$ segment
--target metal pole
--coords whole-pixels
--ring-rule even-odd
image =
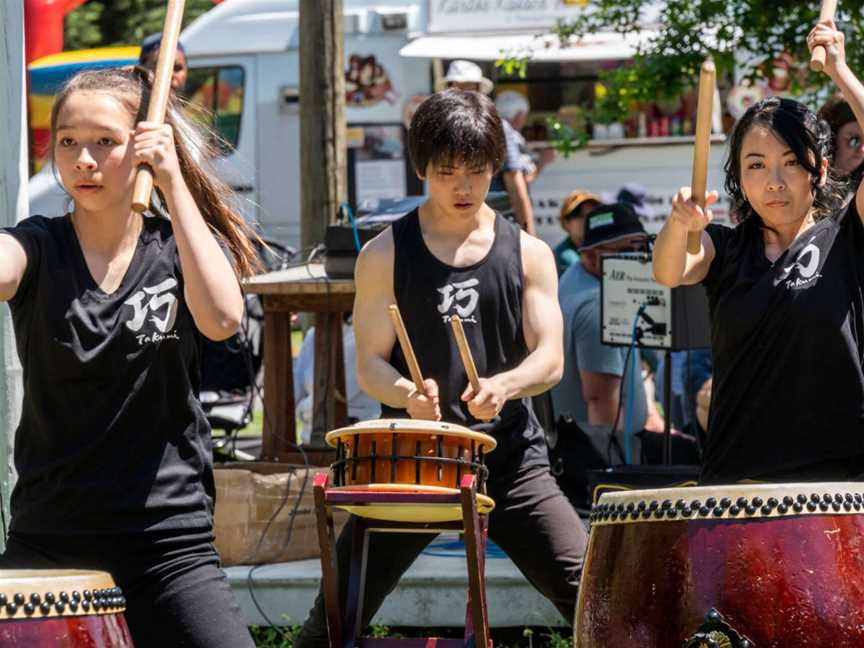
[[[664,371],[664,464],[669,467],[672,463],[671,425],[672,413],[672,397],[671,376],[672,352],[668,348],[665,352]]]

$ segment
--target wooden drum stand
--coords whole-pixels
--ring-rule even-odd
[[[313,485],[322,570],[322,582],[330,644],[334,648],[393,646],[425,648],[474,646],[491,647],[485,593],[485,552],[489,512],[494,506],[493,501],[479,490],[485,477],[484,454],[495,447],[495,438],[451,424],[395,419],[366,422],[329,433],[326,442],[337,447],[337,459],[329,474],[316,475]],[[407,533],[455,531],[464,532],[469,586],[464,639],[377,639],[360,637],[369,535],[373,532]],[[334,527],[331,510],[334,506],[356,514],[345,603],[340,602]]]

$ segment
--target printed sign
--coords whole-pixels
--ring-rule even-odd
[[[588,0],[429,0],[429,32],[492,31],[504,29],[540,29],[553,27],[557,20],[575,18],[588,4]]]
[[[383,100],[393,104],[398,100],[399,96],[394,89],[388,73],[378,61],[374,55],[365,56],[356,54],[352,54],[349,58],[348,68],[345,73],[346,101],[349,107],[361,107],[374,106]]]

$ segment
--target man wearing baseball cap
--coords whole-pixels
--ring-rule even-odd
[[[561,228],[568,234],[553,250],[559,277],[574,263],[578,262],[579,258],[578,250],[584,239],[587,214],[602,203],[601,198],[596,194],[580,189],[569,194],[562,204],[559,216]]]
[[[579,426],[601,426],[608,429],[618,420],[618,429],[623,429],[624,415],[618,416],[621,382],[624,378],[627,348],[608,346],[601,344],[601,310],[600,291],[601,259],[602,255],[643,250],[647,242],[647,235],[638,217],[628,204],[616,203],[594,208],[586,217],[583,243],[579,250],[581,263],[572,264],[560,279],[559,298],[564,318],[564,370],[562,380],[552,391],[555,416],[571,417]],[[624,382],[623,403],[633,399],[633,427],[638,431],[646,427],[649,409],[641,376],[634,391],[630,379]],[[656,427],[657,421],[652,420],[650,428]]]

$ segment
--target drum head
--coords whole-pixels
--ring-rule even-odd
[[[450,423],[409,419],[375,419],[377,420],[364,421],[351,426],[334,430],[325,435],[325,440],[331,447],[337,447],[337,440],[349,438],[355,435],[397,433],[426,434],[457,438],[476,441],[483,446],[484,452],[488,453],[498,445],[493,436],[471,430],[466,427]]]
[[[461,520],[463,516],[461,504],[457,501],[444,503],[402,502],[380,502],[357,504],[333,504],[333,506],[347,511],[358,516],[383,521],[417,523],[435,523]],[[455,489],[431,486],[399,484],[368,484],[361,486],[336,487],[327,490],[338,492],[354,492],[438,494],[444,494],[456,497],[460,495],[459,489]],[[476,494],[478,513],[487,514],[494,509],[494,501],[485,494]]]

